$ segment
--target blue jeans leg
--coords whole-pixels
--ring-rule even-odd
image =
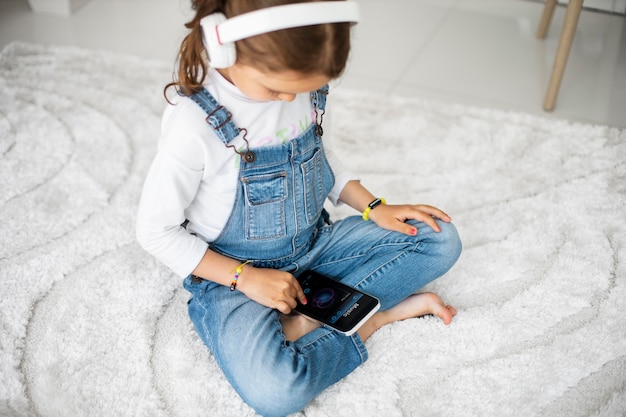
[[[188,304],[189,315],[198,333],[213,355],[229,381],[242,398],[259,414],[266,417],[283,416],[299,411],[322,391],[347,375],[367,359],[367,351],[358,335],[347,337],[324,327],[317,329],[294,342],[287,342],[283,333],[279,313],[250,300],[243,294],[211,282],[192,283],[189,277],[184,280],[184,287],[194,295]]]
[[[184,287],[193,294],[188,306],[190,317],[199,335],[210,350],[229,381],[242,398],[260,414],[267,417],[282,416],[299,411],[327,387],[342,379],[367,359],[367,351],[358,335],[347,337],[323,326],[292,343],[285,340],[278,312],[253,302],[240,292],[230,292],[228,287],[205,281],[194,285],[189,277],[184,280]],[[423,223],[413,222],[420,232],[414,237],[381,229],[372,222],[365,222],[357,217],[350,217],[321,230],[311,251],[297,262],[296,268],[310,268],[359,288],[379,298],[383,309],[388,309],[446,272],[456,262],[461,250],[461,244],[454,225],[439,222],[442,232],[436,233]]]
[[[310,254],[298,262],[301,269],[312,269],[355,287],[380,299],[382,310],[390,308],[449,270],[460,256],[462,244],[454,224],[437,221],[442,231],[436,232],[429,226],[422,222],[408,221],[419,229],[417,235],[411,236],[382,229],[372,222],[365,222],[357,215],[339,221],[332,225],[322,229]]]

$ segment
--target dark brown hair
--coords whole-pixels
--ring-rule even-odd
[[[266,33],[236,42],[237,62],[263,71],[276,72],[290,70],[306,74],[317,74],[324,75],[332,79],[337,78],[345,68],[350,48],[350,23],[334,23],[292,28]],[[199,91],[204,82],[209,64],[207,60],[200,23],[202,18],[212,13],[221,12],[230,17],[259,9],[286,4],[325,0],[192,0],[192,7],[196,12],[194,18],[184,25],[191,30],[183,40],[178,54],[176,75],[174,81],[165,87],[165,92],[170,87],[175,87],[180,95],[190,95]]]

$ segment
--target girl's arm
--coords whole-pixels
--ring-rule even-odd
[[[441,230],[433,218],[437,218],[445,222],[450,222],[451,218],[446,213],[435,207],[427,205],[384,205],[380,204],[369,213],[369,218],[379,226],[384,229],[396,231],[409,235],[415,235],[419,231],[413,226],[406,223],[407,220],[412,219],[426,223],[437,232]],[[349,181],[343,189],[340,195],[340,200],[347,204],[358,211],[363,212],[376,197],[370,192],[358,181]]]
[[[247,297],[265,306],[279,310],[283,313],[288,314],[296,307],[296,299],[299,299],[301,303],[306,304],[307,300],[301,287],[293,275],[287,272],[272,269],[256,268],[247,264],[242,267],[242,271],[237,281],[236,290],[243,292]],[[242,264],[240,262],[215,252],[208,249],[199,264],[192,273],[201,278],[210,280],[222,285],[230,286],[233,280],[236,268]]]

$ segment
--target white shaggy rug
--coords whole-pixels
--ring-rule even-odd
[[[440,206],[451,214],[464,240],[464,252],[455,268],[430,287],[460,311],[449,328],[430,316],[385,327],[368,341],[370,360],[351,375],[322,394],[299,415],[311,417],[372,416],[624,416],[626,403],[626,130],[545,119],[521,114],[339,90],[331,95],[336,149],[348,165],[360,172],[370,189],[392,202],[423,202]],[[155,151],[163,105],[162,86],[171,79],[172,63],[144,62],[137,58],[77,49],[11,43],[0,55],[0,416],[150,416],[248,416],[254,414],[236,395],[195,333],[186,315],[186,295],[180,280],[142,251],[134,240],[135,211],[144,175]]]

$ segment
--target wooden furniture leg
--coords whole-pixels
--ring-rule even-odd
[[[539,27],[537,33],[537,38],[543,39],[546,37],[551,21],[555,7],[557,4],[557,0],[546,0],[546,3],[544,9]]]
[[[552,111],[554,108],[567,61],[570,53],[572,43],[582,8],[583,0],[569,0],[566,13],[565,20],[557,50],[551,76],[543,106],[546,111]]]

